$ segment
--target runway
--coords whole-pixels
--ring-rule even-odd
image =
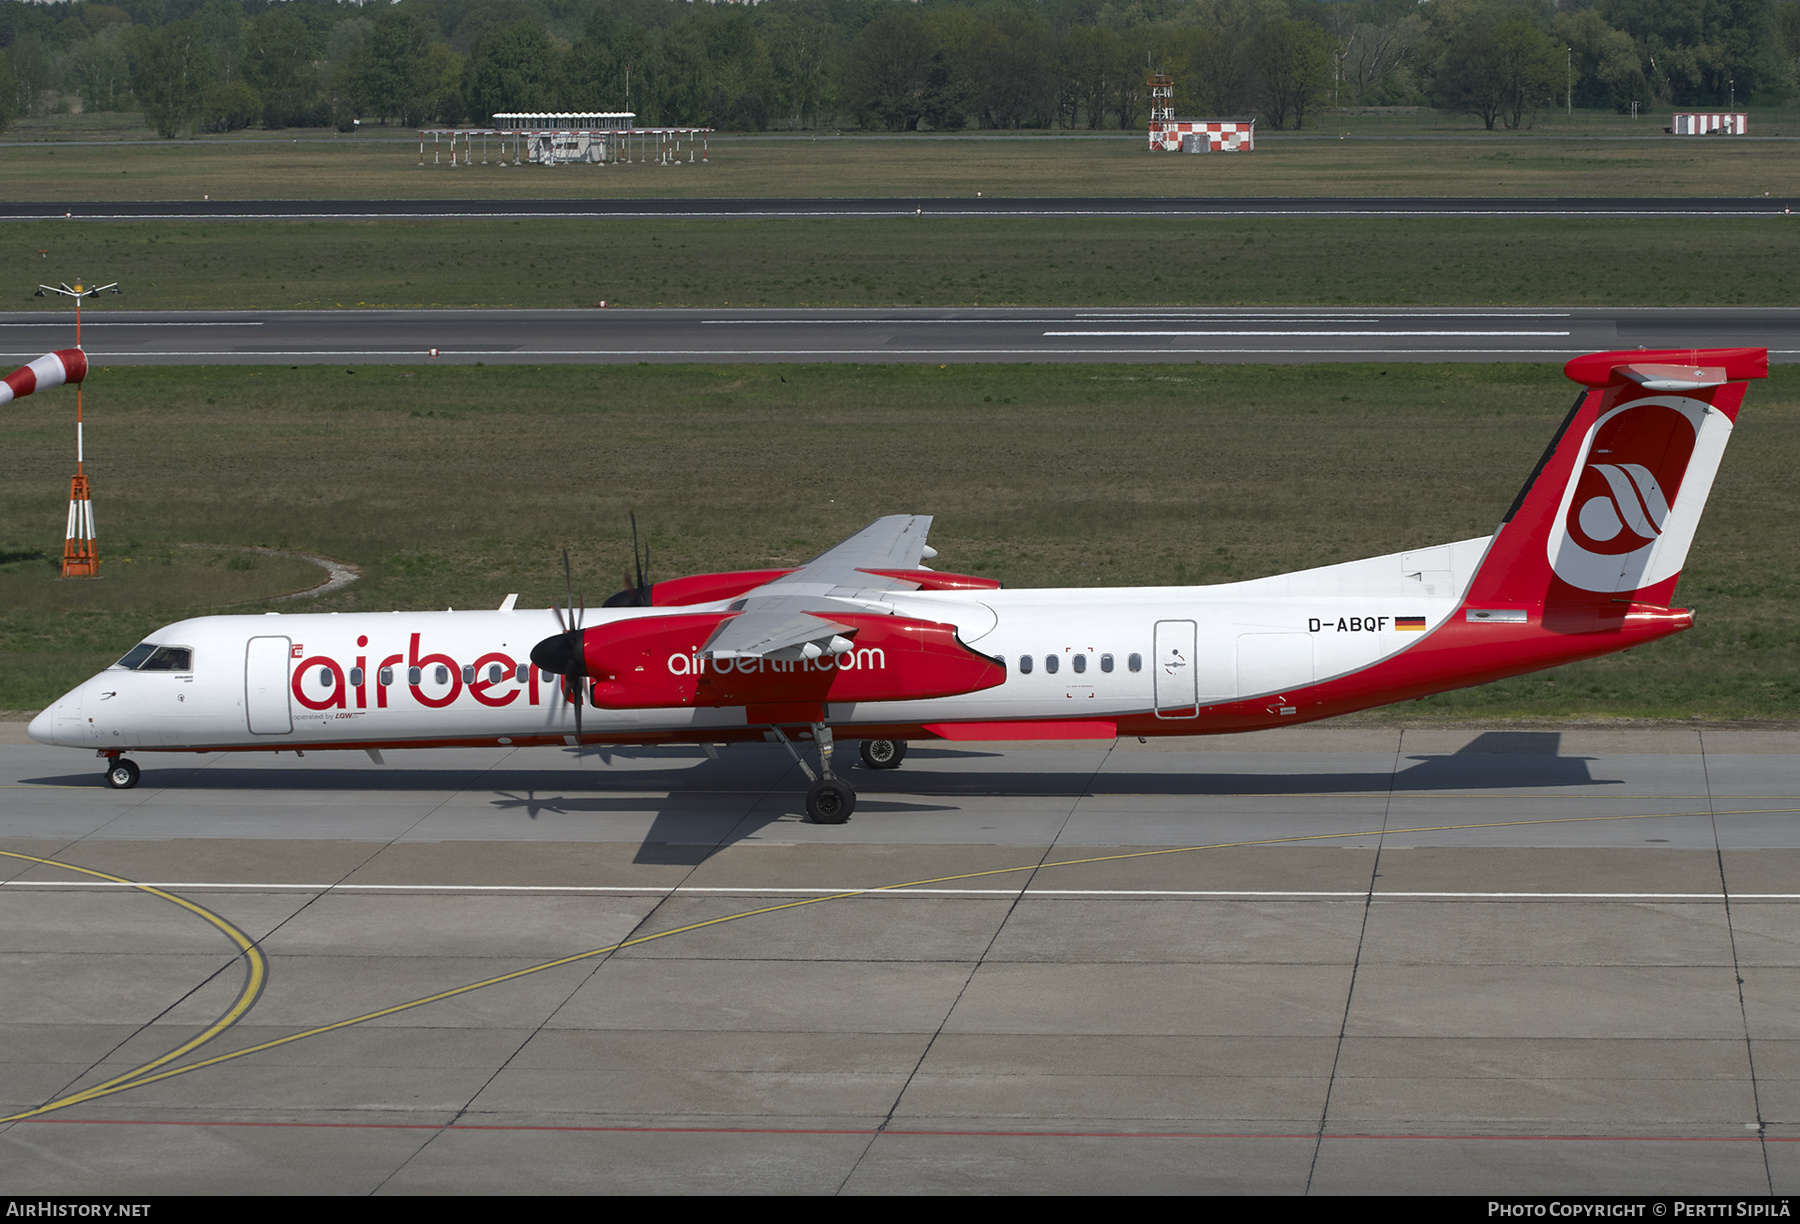
[[[681,218],[867,218],[904,216],[1017,218],[1024,217],[1433,217],[1680,218],[1783,217],[1800,208],[1800,197],[1755,197],[1151,197],[1102,197],[659,198],[548,200],[264,200],[0,203],[0,221],[66,219],[109,221],[146,220],[416,220],[452,217],[516,219]]]
[[[707,309],[209,311],[94,310],[84,321],[84,342],[91,361],[100,364],[323,364],[737,362],[1079,362],[1559,361],[1588,352],[1628,348],[1767,347],[1776,363],[1800,360],[1800,310],[1790,308],[1644,309],[1596,308],[1225,308]],[[0,357],[23,362],[69,342],[64,314],[0,312]]]
[[[853,773],[864,800],[845,827],[801,822],[801,780],[780,750],[515,751],[502,748],[363,757],[142,757],[144,783],[131,793],[103,790],[96,762],[70,751],[0,743],[0,1175],[12,1194],[670,1192],[851,1194],[1092,1192],[1792,1194],[1800,1177],[1800,1032],[1792,1004],[1800,968],[1800,733],[1677,728],[1472,731],[1319,727],[1197,741],[915,747],[901,771]]]

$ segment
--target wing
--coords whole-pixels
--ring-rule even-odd
[[[863,606],[839,602],[842,598],[873,590],[910,590],[917,584],[865,572],[871,569],[913,570],[935,553],[926,543],[932,516],[900,515],[884,517],[796,570],[756,589],[734,604],[740,614],[722,623],[701,649],[716,658],[791,654],[797,658],[837,652],[846,647],[853,629],[830,619],[830,611],[867,612]]]

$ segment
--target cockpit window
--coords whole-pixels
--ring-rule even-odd
[[[135,647],[117,662],[116,666],[135,671],[157,648],[153,644],[144,643]]]
[[[117,666],[131,670],[145,671],[187,672],[192,670],[192,648],[169,646],[160,646],[143,642],[118,661]]]

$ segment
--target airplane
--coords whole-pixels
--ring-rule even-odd
[[[929,569],[928,515],[887,516],[802,566],[646,580],[633,542],[637,579],[597,609],[518,609],[511,595],[497,611],[227,615],[184,620],[160,630],[39,714],[27,729],[35,741],[96,751],[114,789],[136,786],[140,771],[128,752],[363,750],[379,763],[383,750],[435,746],[783,743],[810,782],[804,808],[814,823],[840,824],[853,814],[857,794],[831,767],[836,740],[857,741],[866,768],[898,768],[910,742],[1185,736],[1238,732],[1303,723],[1636,647],[1691,627],[1692,613],[1670,602],[1750,379],[1768,377],[1766,349],[1597,352],[1568,361],[1564,373],[1583,390],[1493,535],[1254,580],[1207,586],[1106,589],[1004,589],[994,580]]]

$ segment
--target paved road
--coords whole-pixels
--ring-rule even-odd
[[[392,753],[385,768],[357,756],[144,758],[139,790],[105,791],[94,761],[67,750],[0,747],[0,1118],[106,1083],[123,1089],[0,1127],[0,1180],[11,1193],[1076,1192],[1793,1194],[1800,1186],[1800,1033],[1792,1005],[1800,971],[1800,734],[1681,730],[1424,732],[1316,727],[1196,743],[919,746],[896,774],[855,773],[864,801],[846,827],[800,822],[801,779],[779,749],[636,750],[583,761],[549,750]],[[20,854],[165,887],[162,896]]]
[[[1039,198],[664,199],[512,200],[162,201],[130,202],[0,203],[0,221],[75,218],[90,220],[230,220],[478,217],[591,219],[596,217],[795,218],[904,216],[1013,217],[1145,216],[1158,217],[1344,217],[1369,216],[1464,217],[1662,217],[1666,218],[1773,217],[1800,212],[1800,197],[1754,198],[1417,197]]]
[[[1068,309],[476,310],[143,312],[102,308],[88,313],[83,336],[92,361],[115,364],[406,363],[816,362],[1560,361],[1577,354],[1607,349],[1766,346],[1776,362],[1800,361],[1800,309],[1566,309],[1344,308]],[[0,357],[22,362],[70,342],[67,314],[0,313]]]

